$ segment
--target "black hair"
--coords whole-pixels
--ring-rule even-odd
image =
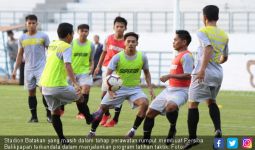
[[[210,21],[217,21],[219,17],[218,18],[219,14],[219,8],[217,6],[213,5],[208,5],[204,7],[203,10],[203,15]]]
[[[129,32],[125,34],[124,35],[124,40],[128,39],[127,38],[127,37],[132,36],[136,38],[138,42],[139,36],[139,35],[134,32]]]
[[[26,22],[28,20],[33,20],[37,21],[37,16],[33,14],[29,14],[31,15],[27,15],[25,18]]]
[[[185,40],[186,40],[187,44],[187,47],[189,45],[192,39],[188,31],[184,30],[176,30],[176,33],[180,39]]]
[[[66,37],[69,33],[70,35],[74,32],[73,29],[73,25],[69,23],[60,23],[57,30],[58,37],[62,39],[65,38],[66,38]]]
[[[8,30],[7,33],[8,37],[9,36],[14,34],[12,30]]]
[[[80,29],[88,29],[89,31],[89,25],[87,24],[80,24],[77,29],[79,30]]]
[[[127,27],[127,20],[125,18],[118,16],[114,19],[114,26],[116,22],[122,23],[126,26],[124,27]]]

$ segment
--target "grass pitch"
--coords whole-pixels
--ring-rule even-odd
[[[10,85],[0,85],[0,92],[1,107],[0,112],[0,135],[10,135],[14,136],[25,135],[52,135],[56,135],[51,124],[47,123],[46,118],[46,113],[41,99],[41,95],[39,91],[37,93],[37,97],[38,103],[37,107],[39,123],[27,123],[30,117],[27,98],[28,93],[23,87]],[[217,101],[220,108],[223,134],[227,136],[235,135],[246,136],[255,136],[255,126],[254,122],[255,118],[255,92],[245,92],[221,91],[218,97]],[[110,135],[124,136],[129,131],[133,124],[137,111],[136,109],[132,110],[127,102],[124,102],[122,110],[120,115],[119,122],[114,128],[107,128],[99,126],[97,130],[97,136],[112,136]],[[90,130],[90,126],[86,125],[84,120],[77,120],[75,117],[77,113],[77,109],[75,103],[73,103],[65,106],[65,113],[62,119],[64,134],[67,136],[86,136]],[[200,118],[198,126],[198,136],[210,136],[214,134],[214,128],[208,112],[207,104],[201,103],[199,107]],[[158,116],[155,121],[155,124],[152,132],[152,136],[166,136],[169,128],[169,124],[165,116]],[[177,123],[177,135],[188,136],[187,123],[187,105],[185,105],[180,108],[179,117]],[[96,111],[100,103],[101,90],[97,87],[93,87],[90,94],[89,105],[91,112]],[[137,135],[142,135],[142,124],[137,131]],[[161,88],[154,89],[157,95],[163,89]],[[143,90],[148,94],[147,89]],[[114,112],[110,111],[113,117]]]

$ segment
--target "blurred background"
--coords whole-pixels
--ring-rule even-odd
[[[247,62],[251,60],[255,60],[255,50],[252,45],[255,41],[255,7],[255,3],[251,0],[156,0],[64,0],[28,0],[24,1],[14,0],[1,0],[0,11],[0,26],[4,27],[21,24],[25,24],[25,16],[32,13],[37,15],[39,22],[39,30],[48,34],[51,41],[57,38],[56,30],[59,23],[64,22],[72,23],[76,29],[79,24],[85,23],[90,25],[90,33],[89,38],[92,42],[95,34],[99,35],[102,44],[107,35],[113,33],[113,21],[116,16],[121,16],[126,18],[128,22],[127,31],[136,31],[140,36],[138,50],[145,52],[149,58],[149,63],[152,76],[152,82],[156,85],[165,85],[158,80],[160,76],[169,72],[171,61],[174,55],[172,45],[173,38],[175,29],[184,29],[189,31],[192,36],[192,42],[188,48],[196,55],[196,51],[199,44],[198,40],[196,36],[196,31],[203,26],[202,19],[202,8],[206,5],[210,4],[217,5],[220,9],[220,13],[218,26],[226,31],[229,35],[230,40],[229,45],[230,54],[228,62],[223,65],[224,71],[224,78],[222,86],[222,90],[255,91],[252,83],[255,82],[251,78],[251,74],[255,74],[255,64],[250,67],[251,73],[247,71]],[[8,80],[11,70],[10,55],[7,48],[7,44],[8,39],[6,31],[2,31],[0,37],[0,75],[2,80]],[[13,30],[14,36],[17,40],[23,31],[24,27]]]

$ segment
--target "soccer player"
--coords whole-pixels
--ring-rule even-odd
[[[176,133],[176,124],[178,116],[179,107],[184,104],[185,104],[188,98],[188,88],[190,84],[191,77],[191,73],[193,69],[194,64],[194,60],[192,54],[188,50],[188,46],[191,41],[191,37],[188,31],[182,30],[177,30],[173,43],[173,47],[178,53],[172,61],[171,68],[169,74],[159,77],[162,82],[169,80],[169,85],[154,99],[150,105],[146,115],[143,128],[144,128],[144,138],[139,142],[144,142],[144,144],[150,144],[151,132],[154,125],[154,120],[156,116],[160,114],[164,115],[165,113],[170,125],[170,127],[167,138],[167,143],[165,144],[170,144]]]
[[[31,123],[38,122],[37,112],[37,108],[36,87],[39,82],[41,74],[45,65],[46,56],[45,55],[47,47],[48,49],[49,41],[49,37],[45,33],[37,31],[37,24],[38,26],[37,18],[36,16],[32,14],[25,17],[27,32],[23,34],[22,34],[19,40],[19,48],[15,66],[12,74],[12,78],[15,79],[17,70],[19,67],[21,63],[23,58],[23,54],[24,54],[25,66],[25,84],[28,89],[29,95],[28,100],[29,106],[32,116],[30,120],[28,121]],[[43,103],[47,112],[47,121],[51,123],[51,115],[44,97],[43,98]]]
[[[127,28],[127,23],[126,19],[119,16],[115,18],[114,22],[114,26],[113,28],[115,33],[108,36],[106,40],[105,41],[103,51],[101,55],[97,66],[94,73],[94,76],[99,73],[101,66],[102,68],[102,82],[103,80],[102,89],[102,100],[105,95],[107,90],[107,88],[104,81],[106,77],[107,67],[110,61],[114,55],[124,50],[125,47],[124,42],[124,36],[123,38],[124,32]],[[121,110],[122,106],[115,108],[115,113],[114,117],[111,121],[107,122],[107,120],[111,117],[109,111],[110,110],[106,111],[100,124],[106,127],[114,127],[118,122],[119,115]]]
[[[255,65],[255,60],[249,60],[247,63],[247,70],[250,76],[250,82],[251,86],[255,88],[255,83],[253,81],[254,76],[251,70],[251,66]]]
[[[61,111],[61,106],[70,103],[75,100],[83,101],[80,97],[82,97],[79,84],[76,81],[71,64],[72,52],[72,48],[70,44],[73,39],[73,25],[66,23],[62,23],[58,25],[57,33],[60,40],[55,40],[50,43],[47,55],[47,61],[40,80],[40,83],[42,87],[42,92],[48,104],[52,114],[52,124],[62,144],[68,144],[63,133],[62,123],[60,118],[62,110]],[[73,86],[69,85],[66,79],[67,74]],[[85,111],[85,105],[81,105],[84,114]]]
[[[143,53],[136,50],[136,46],[138,45],[138,35],[133,32],[129,32],[124,35],[125,45],[125,50],[115,55],[110,62],[108,66],[107,75],[113,74],[114,70],[120,77],[123,81],[122,87],[114,93],[114,92],[108,90],[107,94],[104,97],[101,103],[99,110],[93,114],[95,119],[93,121],[91,130],[88,135],[90,138],[95,136],[96,129],[101,121],[104,112],[106,112],[109,108],[116,107],[120,107],[126,98],[132,105],[132,109],[139,106],[140,108],[138,112],[132,129],[128,132],[127,137],[132,138],[135,134],[136,129],[140,126],[144,118],[149,104],[148,100],[146,96],[139,85],[140,81],[141,71],[143,70],[149,91],[151,96],[154,97],[154,92],[152,88],[151,82],[151,78],[149,70],[148,61],[147,57]]]
[[[94,66],[93,59],[95,50],[94,49],[93,43],[86,38],[89,34],[89,26],[86,24],[82,24],[78,26],[78,32],[79,36],[78,38],[73,40],[72,45],[72,67],[76,77],[76,81],[77,81],[82,90],[81,92],[83,95],[83,101],[78,101],[76,102],[79,112],[77,116],[75,117],[78,119],[84,119],[84,116],[88,124],[90,123],[92,116],[91,116],[89,108],[87,104],[89,99],[90,86],[91,87],[93,83],[92,73],[94,68]],[[86,109],[85,110],[85,117],[83,114],[82,105],[84,105]]]
[[[217,24],[219,12],[219,7],[212,5],[208,5],[203,8],[203,21],[205,26],[198,31],[197,35],[201,44],[198,50],[198,62],[195,67],[192,73],[192,81],[189,89],[188,112],[188,120],[189,140],[184,144],[184,149],[188,149],[195,145],[200,144],[196,134],[198,121],[199,121],[199,115],[198,106],[200,102],[206,101],[209,109],[209,113],[215,128],[215,137],[218,138],[222,137],[221,125],[220,112],[218,107],[216,103],[216,98],[221,86],[222,81],[223,77],[223,72],[221,64],[227,61],[228,57],[228,36],[223,30],[218,28]]]

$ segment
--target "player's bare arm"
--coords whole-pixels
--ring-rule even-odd
[[[186,79],[184,80],[192,78],[191,77],[191,75],[187,73],[183,73],[185,74],[168,74],[160,77],[160,81],[165,82],[171,78],[182,79]]]
[[[149,90],[150,96],[151,94],[151,99],[154,99],[155,98],[155,94],[151,83],[151,78],[150,71],[147,69],[145,69],[144,71],[145,79]]]
[[[14,69],[12,73],[12,79],[14,79],[15,81],[16,77],[16,73],[18,68],[19,68],[23,58],[24,49],[23,48],[19,48],[16,60],[16,63]]]
[[[198,82],[203,82],[205,75],[205,71],[207,66],[209,62],[213,51],[213,47],[210,45],[206,46],[204,49],[204,53],[202,57],[202,62],[200,70],[197,72],[197,75],[195,80],[198,80]]]
[[[75,89],[77,93],[77,95],[81,96],[79,95],[81,95],[81,91],[80,87],[76,81],[75,76],[73,72],[72,65],[71,67],[71,63],[65,63],[66,73],[67,71],[68,76],[72,83],[75,88]]]

